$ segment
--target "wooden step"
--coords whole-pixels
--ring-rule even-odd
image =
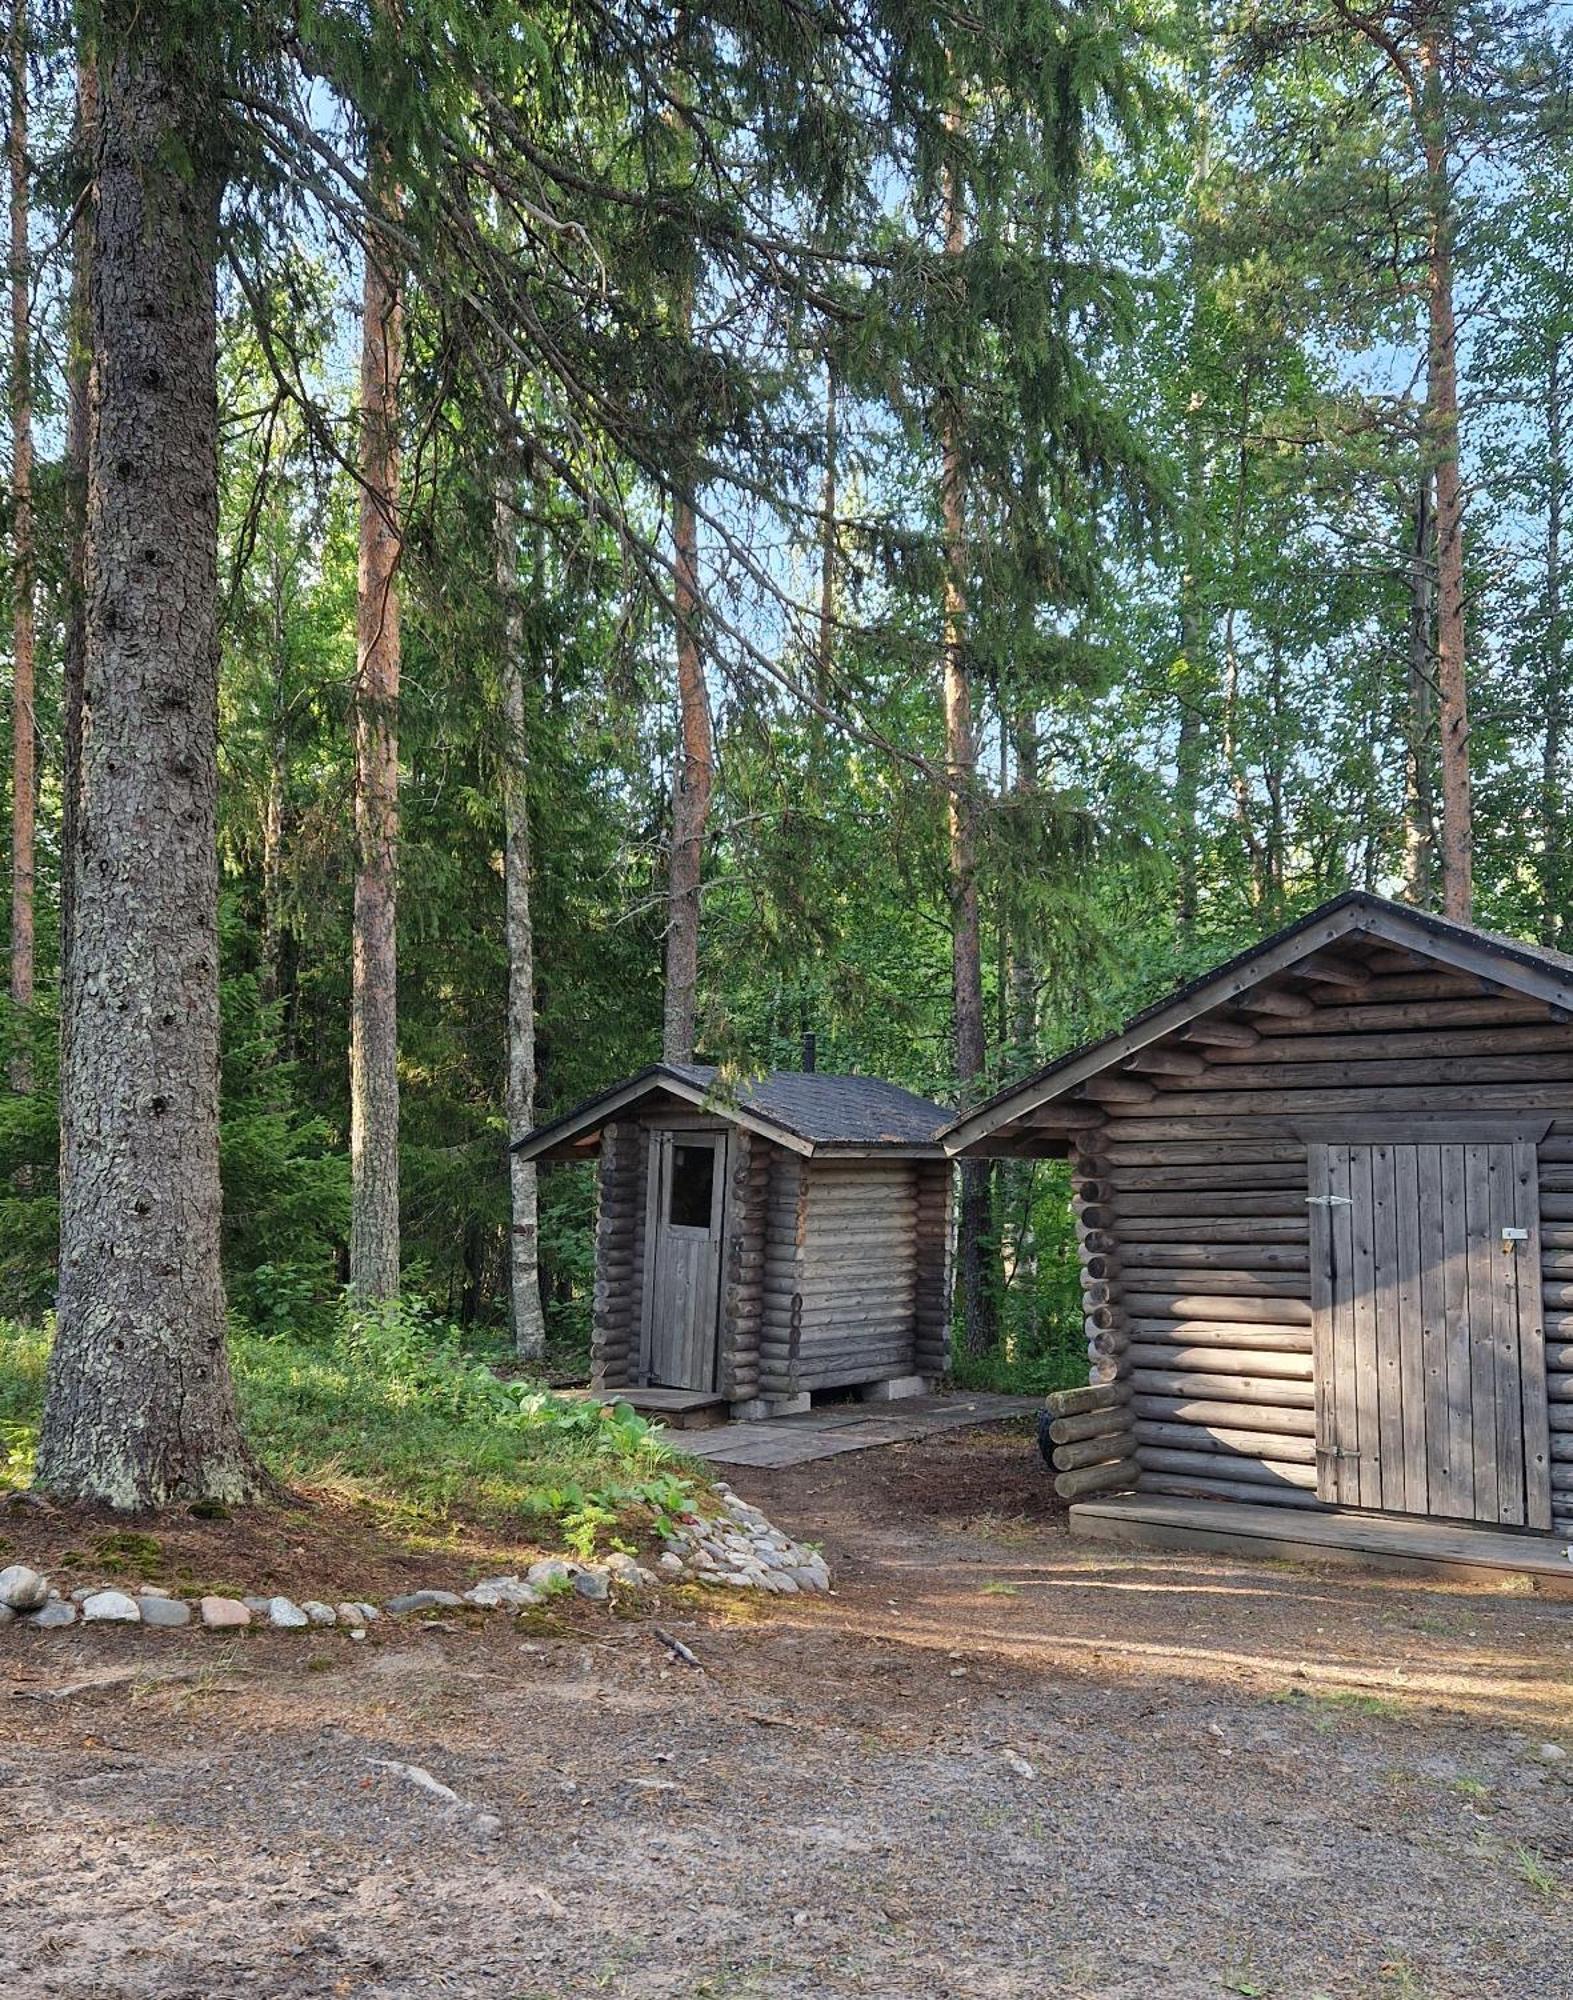
[[[728,1406],[726,1399],[713,1393],[651,1386],[606,1389],[600,1392],[601,1401],[627,1403],[641,1415],[658,1418],[671,1429],[709,1428],[727,1422]]]

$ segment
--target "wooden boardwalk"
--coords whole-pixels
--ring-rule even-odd
[[[1468,1523],[1347,1509],[1289,1510],[1276,1506],[1131,1493],[1086,1501],[1071,1507],[1072,1532],[1088,1537],[1169,1550],[1223,1551],[1269,1558],[1342,1563],[1457,1580],[1497,1582],[1521,1576],[1550,1595],[1573,1598],[1573,1565],[1569,1537],[1536,1533],[1512,1533]]]
[[[684,1451],[717,1464],[779,1469],[845,1453],[916,1440],[946,1431],[1030,1416],[1042,1406],[1038,1398],[1020,1396],[962,1393],[916,1397],[896,1403],[851,1403],[830,1405],[800,1415],[758,1422],[729,1424],[697,1433],[684,1432],[679,1440]],[[1035,1449],[1029,1441],[1023,1441],[1023,1451]]]

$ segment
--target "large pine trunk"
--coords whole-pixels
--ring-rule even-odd
[[[1419,480],[1411,526],[1409,565],[1409,659],[1406,730],[1404,881],[1406,898],[1418,908],[1431,909],[1434,897],[1435,816],[1432,777],[1435,677],[1433,636],[1435,567],[1430,472],[1426,469]]]
[[[10,207],[12,500],[13,730],[11,858],[12,863],[9,988],[18,1039],[11,1063],[11,1083],[19,1092],[31,1089],[32,1068],[28,1018],[34,998],[35,932],[34,920],[36,787],[34,590],[33,439],[31,379],[28,116],[26,10],[23,0],[14,0],[9,46],[11,89],[9,144]]]
[[[1425,160],[1428,213],[1426,276],[1428,315],[1427,421],[1434,463],[1437,560],[1437,680],[1439,695],[1441,799],[1440,855],[1444,914],[1465,923],[1472,915],[1472,809],[1465,641],[1464,504],[1461,474],[1453,265],[1454,212],[1439,23],[1431,20],[1421,47],[1422,94],[1419,115]]]
[[[1567,857],[1567,824],[1563,764],[1568,719],[1564,666],[1565,646],[1562,569],[1562,543],[1566,470],[1561,399],[1563,392],[1564,342],[1554,333],[1548,356],[1545,406],[1547,469],[1545,548],[1545,638],[1541,690],[1543,726],[1540,815],[1541,821],[1541,940],[1548,945],[1561,945],[1565,920]]]
[[[46,1491],[130,1509],[196,1497],[245,1500],[260,1484],[240,1433],[225,1345],[225,1301],[220,1267],[216,593],[218,506],[215,273],[221,170],[210,149],[211,108],[158,23],[116,3],[105,20],[91,316],[94,354],[88,481],[83,743],[66,1010],[72,1022],[63,1077],[60,1317],[50,1369],[36,1478]]]
[[[517,510],[511,482],[503,480],[495,504],[496,580],[503,613],[503,706],[507,740],[503,762],[505,921],[508,967],[507,1114],[510,1140],[522,1137],[534,1124],[537,1079],[528,769],[529,741],[525,684],[523,615],[519,596]],[[523,1361],[538,1361],[545,1351],[546,1331],[539,1282],[538,1186],[536,1165],[510,1151],[510,1197],[509,1278],[512,1322],[517,1355]]]
[[[369,234],[365,257],[361,373],[361,499],[355,723],[357,868],[354,887],[350,1080],[352,1193],[350,1257],[350,1289],[362,1300],[381,1301],[397,1295],[400,1279],[397,1027],[398,712],[401,660],[397,566],[400,544],[397,421],[402,349],[402,305],[387,246],[374,231]],[[380,206],[392,201],[384,161],[374,155]]]
[[[674,761],[672,842],[669,867],[667,939],[662,1054],[668,1062],[692,1062],[697,1038],[697,991],[703,866],[714,775],[713,726],[698,636],[699,607],[697,518],[692,502],[682,496],[674,505],[674,598],[677,676],[681,741]]]

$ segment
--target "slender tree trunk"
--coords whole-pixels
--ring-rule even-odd
[[[526,699],[523,607],[519,595],[517,506],[514,481],[503,477],[495,501],[496,584],[503,615],[503,706],[507,740],[503,765],[505,926],[508,967],[507,1110],[510,1139],[520,1138],[534,1126],[537,1077],[529,797],[529,737]],[[540,1291],[537,1169],[510,1150],[511,1225],[509,1243],[509,1282],[515,1349],[521,1361],[538,1361],[545,1352],[546,1330]]]
[[[1465,582],[1453,266],[1454,211],[1440,40],[1441,22],[1430,13],[1420,49],[1421,91],[1419,113],[1425,160],[1428,221],[1426,261],[1428,320],[1427,424],[1435,471],[1437,559],[1437,676],[1440,715],[1441,833],[1440,852],[1444,914],[1458,921],[1469,922],[1472,911],[1472,811],[1465,640]]]
[[[838,387],[833,364],[827,358],[825,378],[824,462],[821,501],[820,589],[817,635],[817,692],[820,702],[831,703],[835,648],[835,604],[836,588],[839,428]]]
[[[712,719],[699,642],[698,538],[695,508],[686,497],[674,504],[674,596],[677,678],[681,741],[674,761],[672,842],[669,869],[667,943],[662,1054],[668,1062],[692,1062],[697,1036],[697,991],[703,866],[714,775]]]
[[[283,866],[285,803],[288,771],[289,732],[287,718],[288,686],[288,638],[283,567],[275,544],[270,550],[272,684],[269,729],[268,778],[263,817],[261,995],[266,1002],[273,1003],[279,996],[283,929]]]
[[[376,1302],[396,1296],[400,1283],[399,1090],[397,1063],[397,873],[399,822],[398,715],[401,661],[398,565],[401,535],[397,431],[403,331],[399,281],[386,240],[373,229],[368,235],[364,274],[361,374],[361,501],[355,725],[357,866],[354,891],[350,1076],[352,1185],[350,1287],[355,1296]],[[397,204],[385,157],[373,147],[374,206],[387,212]]]
[[[13,728],[11,857],[12,880],[9,982],[17,1039],[10,1067],[11,1088],[22,1093],[32,1089],[31,1016],[35,981],[36,731],[35,694],[33,453],[29,214],[28,90],[25,0],[14,0],[8,43],[10,79],[9,162],[10,204],[12,504]]]
[[[1406,899],[1417,907],[1430,910],[1434,901],[1435,817],[1432,768],[1435,715],[1435,665],[1433,643],[1435,566],[1430,472],[1424,470],[1416,492],[1409,563],[1410,599],[1406,745],[1404,882]]]
[[[1549,946],[1561,943],[1565,918],[1567,828],[1562,764],[1567,727],[1567,707],[1561,546],[1566,480],[1561,401],[1564,353],[1562,341],[1554,338],[1548,358],[1546,417],[1548,472],[1545,569],[1546,619],[1542,697],[1544,720],[1541,797],[1541,938]]]
[[[977,757],[967,645],[968,602],[967,493],[960,413],[952,399],[942,427],[941,508],[944,549],[943,630],[950,906],[952,941],[953,1052],[957,1081],[963,1103],[976,1101],[987,1067],[978,876],[976,807]],[[991,1170],[988,1161],[970,1160],[961,1162],[957,1271],[966,1348],[974,1355],[991,1349],[997,1336],[996,1298],[990,1282],[989,1246],[993,1235]],[[949,171],[945,183],[946,252],[955,259],[966,251],[965,224],[957,178]]]
[[[1013,928],[1008,969],[1008,1010],[1007,1033],[1012,1055],[1012,1067],[1017,1075],[1025,1074],[1035,1065],[1037,1040],[1037,968],[1026,926],[1018,919]],[[1015,758],[1014,788],[1019,807],[1029,812],[1034,807],[1040,779],[1039,715],[1030,702],[1024,702],[1017,711],[1013,731]]]
[[[74,889],[78,844],[86,637],[86,510],[92,335],[91,312],[91,271],[95,221],[98,76],[91,54],[79,57],[74,152],[83,197],[72,235],[72,270],[68,318],[67,409],[66,438],[68,537],[68,584],[63,648],[59,985],[59,1062],[62,1076],[68,1068],[72,1009],[71,955],[74,932]]]
[[[62,1088],[61,1269],[58,1330],[50,1365],[36,1479],[53,1494],[135,1509],[198,1496],[244,1501],[261,1483],[240,1434],[226,1350],[220,1247],[217,859],[217,561],[218,493],[215,277],[222,169],[212,150],[211,103],[160,24],[128,0],[105,7],[92,296],[94,366],[90,427],[84,741],[67,1005],[74,1018]]]

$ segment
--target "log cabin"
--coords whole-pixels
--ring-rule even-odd
[[[875,1399],[918,1393],[948,1367],[951,1166],[938,1134],[950,1114],[923,1098],[875,1078],[811,1071],[732,1078],[709,1066],[659,1063],[525,1136],[514,1151],[542,1163],[598,1158],[598,1209],[592,1337],[592,1386],[677,1421],[767,1417],[806,1410],[817,1393],[855,1389]]]
[[[954,1156],[1069,1158],[1090,1380],[1050,1401],[1056,1482],[1082,1532],[1158,1546],[1259,1547],[1304,1554],[1573,1578],[1573,1527],[1573,957],[1353,892],[1183,987],[1106,1039],[1065,1056],[956,1121],[944,1136]]]

